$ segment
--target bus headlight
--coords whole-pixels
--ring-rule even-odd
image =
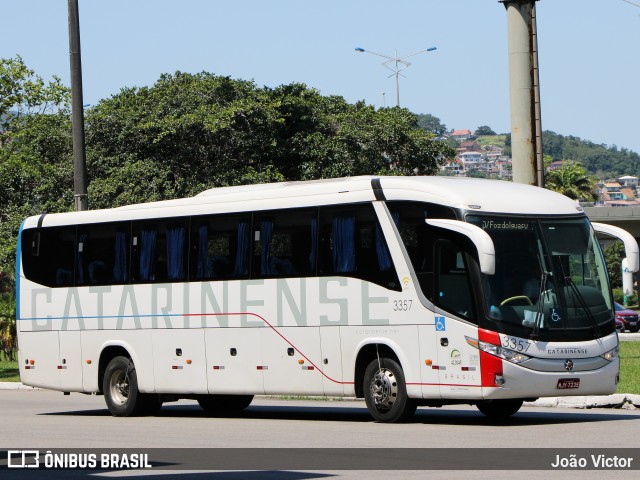
[[[496,345],[478,340],[467,336],[465,336],[467,343],[473,347],[492,355],[515,364],[521,363],[531,358],[531,357],[519,352]]]
[[[619,356],[619,347],[617,347],[601,355],[601,357],[609,361],[612,361]]]

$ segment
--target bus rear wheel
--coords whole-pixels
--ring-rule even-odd
[[[479,411],[488,417],[494,419],[499,419],[506,418],[513,415],[519,411],[523,403],[523,400],[517,399],[505,399],[503,400],[487,400],[482,402],[478,402],[476,405]]]
[[[388,423],[404,421],[409,419],[415,413],[417,406],[416,401],[408,397],[404,375],[402,369],[395,360],[387,358],[381,358],[380,360],[376,359],[370,362],[365,371],[363,388],[366,405],[370,413],[375,420]]]
[[[159,408],[161,405],[159,398],[155,395],[147,394],[142,394],[138,389],[137,375],[133,361],[129,358],[123,356],[119,356],[112,359],[107,366],[103,379],[103,391],[107,407],[112,415],[119,417],[125,417],[147,413],[151,413]]]
[[[233,412],[238,412],[247,408],[251,403],[253,399],[253,395],[199,395],[197,400],[201,408],[211,415],[224,415]]]

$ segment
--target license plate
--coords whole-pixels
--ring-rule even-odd
[[[559,379],[557,385],[557,389],[572,389],[579,388],[580,381],[581,380],[577,378],[575,379]]]
[[[636,326],[637,324],[637,322],[629,322],[629,325],[632,326]]]

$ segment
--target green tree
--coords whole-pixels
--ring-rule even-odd
[[[496,135],[496,132],[492,130],[489,126],[484,125],[479,127],[478,127],[475,133],[476,136],[486,135],[490,135],[492,136]]]
[[[545,175],[544,183],[546,188],[560,193],[575,200],[588,202],[598,200],[598,195],[596,185],[597,179],[589,174],[586,169],[576,162],[565,162],[561,168],[549,171]]]
[[[119,94],[102,101],[87,113],[88,164],[91,175],[89,194],[93,207],[106,207],[142,201],[189,196],[209,187],[287,180],[296,180],[367,174],[433,174],[444,161],[456,153],[417,125],[416,116],[402,108],[375,109],[361,102],[349,104],[342,97],[321,95],[318,91],[296,83],[275,88],[259,88],[252,82],[231,79],[204,72],[196,75],[178,72],[172,75],[163,75],[153,87],[123,89]]]
[[[448,131],[445,124],[443,124],[439,118],[434,116],[430,114],[416,114],[417,124],[419,128],[423,129],[437,136],[441,136],[445,135]]]
[[[608,272],[611,285],[611,288],[622,288],[622,261],[625,256],[624,244],[621,242],[615,242],[604,248],[603,253]]]

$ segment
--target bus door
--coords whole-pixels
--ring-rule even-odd
[[[481,382],[479,352],[467,343],[466,337],[477,338],[477,315],[472,292],[468,266],[469,258],[461,244],[442,237],[434,242],[434,269],[433,300],[436,307],[434,327],[435,331],[437,354],[437,365],[441,398],[474,398],[479,394]]]

